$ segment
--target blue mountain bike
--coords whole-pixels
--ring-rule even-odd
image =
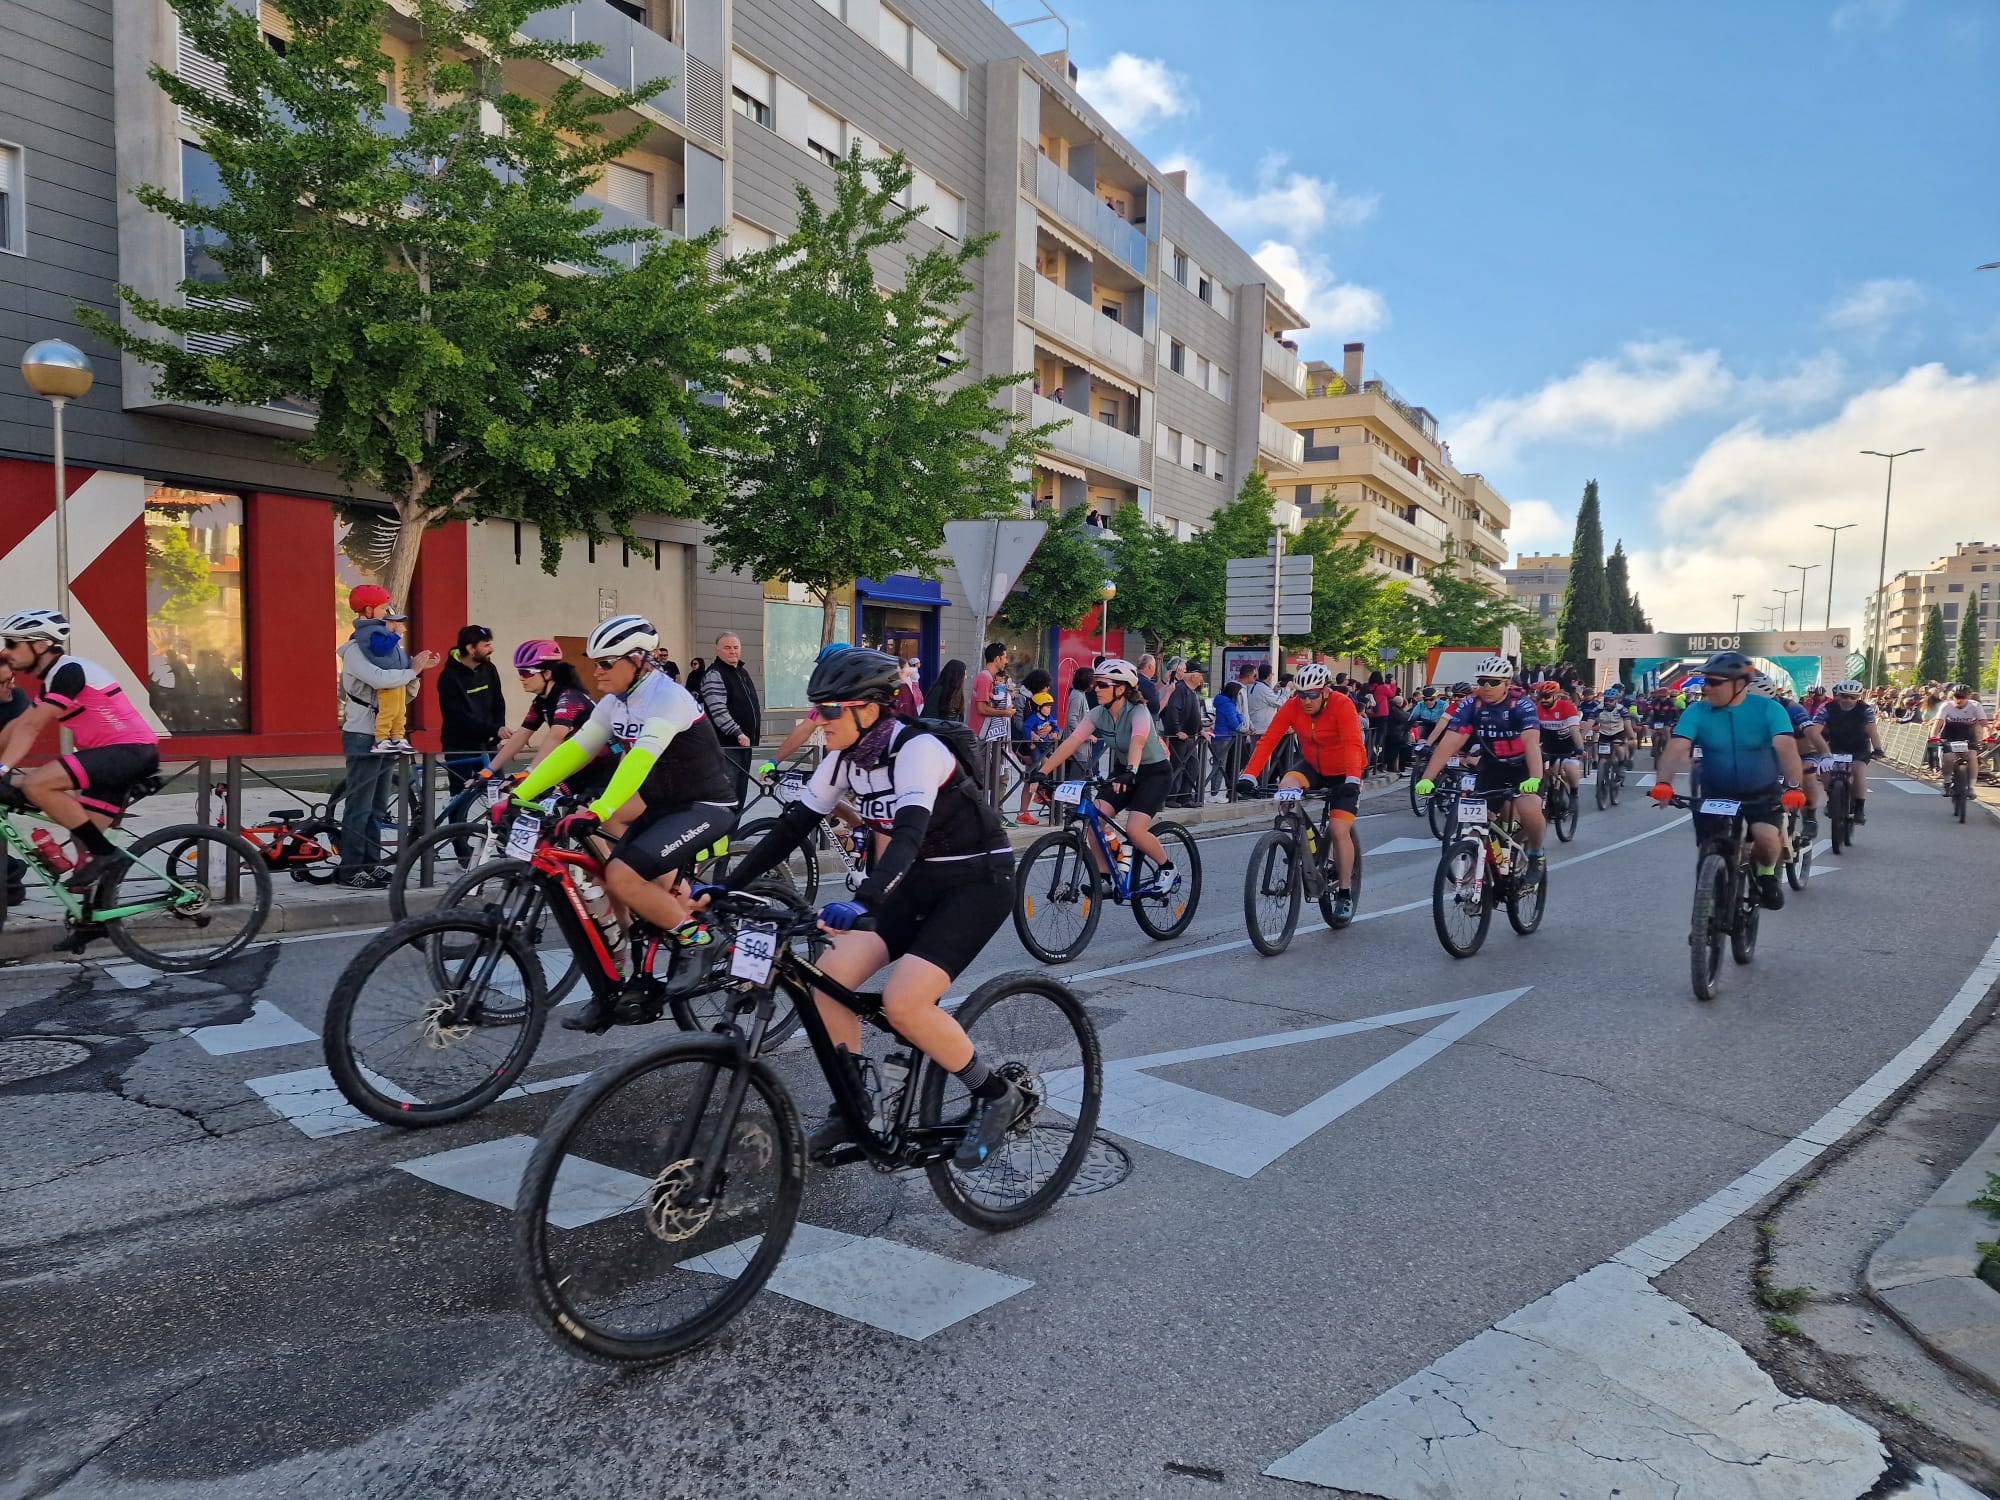
[[[1158,821],[1150,829],[1175,867],[1165,879],[1160,866],[1133,845],[1123,826],[1097,806],[1096,798],[1109,782],[1096,780],[1055,783],[1052,777],[1037,778],[1062,818],[1062,826],[1038,838],[1022,856],[1015,874],[1013,920],[1022,945],[1045,964],[1060,964],[1080,956],[1092,938],[1106,900],[1130,906],[1140,929],[1160,941],[1178,937],[1190,925],[1198,904],[1202,882],[1200,858],[1194,837],[1180,824]]]

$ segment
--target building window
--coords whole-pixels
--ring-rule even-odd
[[[771,128],[771,111],[769,106],[740,88],[734,88],[732,92],[733,104],[737,113],[766,128]]]
[[[951,107],[963,111],[965,107],[965,90],[966,74],[965,69],[940,52],[936,60],[936,72],[933,83],[934,91]]]
[[[643,26],[650,26],[649,12],[645,4],[637,3],[633,0],[607,0],[612,8]]]
[[[939,184],[932,183],[926,219],[939,232],[953,239],[962,239],[964,232],[964,202],[959,196]]]
[[[1947,592],[1954,593],[1960,593],[1964,591],[1964,583],[1949,583],[1947,586]]]
[[[736,112],[766,128],[772,128],[772,108],[775,90],[773,73],[739,54],[731,54],[732,99]]]
[[[1173,254],[1172,274],[1175,281],[1184,286],[1188,283],[1189,261],[1185,252],[1177,250]]]
[[[911,23],[886,7],[881,7],[878,43],[882,51],[901,67],[907,70],[911,64]]]
[[[25,152],[18,146],[0,141],[0,251],[25,254],[24,203],[25,173]]]
[[[1199,440],[1193,442],[1191,464],[1194,474],[1205,474],[1207,470],[1207,445]]]
[[[181,198],[184,202],[210,204],[221,203],[226,195],[214,160],[204,151],[183,142],[181,149]],[[223,242],[205,230],[189,228],[183,231],[184,251],[184,279],[207,284],[221,283],[225,274],[214,253]]]
[[[1227,466],[1227,454],[1219,448],[1213,448],[1211,452],[1211,467],[1214,477],[1219,481],[1223,480],[1226,474]]]
[[[1198,278],[1196,290],[1198,296],[1203,302],[1213,305],[1214,284],[1205,272]]]
[[[593,195],[619,209],[643,219],[653,220],[653,174],[614,162],[607,164]]]
[[[145,508],[149,699],[164,727],[177,734],[248,732],[250,725],[244,676],[243,503],[238,495],[153,485],[148,492]]]
[[[1186,374],[1186,348],[1180,341],[1170,341],[1169,352],[1169,364],[1172,371],[1177,374]]]

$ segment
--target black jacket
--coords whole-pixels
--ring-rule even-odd
[[[746,667],[729,665],[718,659],[706,668],[696,689],[705,711],[726,748],[734,748],[737,734],[747,735],[753,745],[761,738],[761,703],[754,680]]]
[[[441,713],[442,748],[446,752],[486,751],[494,748],[506,722],[506,709],[498,670],[490,659],[475,663],[465,662],[455,654],[448,657],[438,674],[437,689]]]
[[[1202,729],[1203,719],[1198,696],[1185,681],[1177,680],[1162,689],[1163,704],[1158,717],[1162,735],[1169,740],[1179,735],[1197,736]]]

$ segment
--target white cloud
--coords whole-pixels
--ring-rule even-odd
[[[1846,382],[1845,364],[1836,353],[1826,352],[1801,361],[1791,374],[1773,378],[1751,377],[1741,382],[1741,395],[1748,404],[1796,409],[1819,405],[1839,395]]]
[[[1914,281],[1901,278],[1882,278],[1867,281],[1831,305],[1825,317],[1828,326],[1841,331],[1869,334],[1882,332],[1894,322],[1915,312],[1926,301],[1923,289]]]
[[[1138,135],[1160,120],[1178,118],[1194,109],[1187,78],[1170,70],[1161,59],[1140,57],[1123,51],[1116,53],[1103,68],[1080,68],[1077,85],[1080,92],[1100,111],[1114,128],[1129,136]]]
[[[1832,13],[1829,24],[1836,33],[1849,33],[1869,29],[1886,29],[1892,26],[1906,7],[1907,0],[1844,0]]]
[[[1548,441],[1611,443],[1667,427],[1691,415],[1716,408],[1729,400],[1736,383],[1716,350],[1692,350],[1678,342],[1628,342],[1616,358],[1598,358],[1524,396],[1494,397],[1447,424],[1454,452],[1461,463],[1477,467],[1509,462],[1523,446]]]
[[[1835,415],[1813,425],[1773,432],[1756,420],[1740,423],[1713,440],[1679,479],[1664,489],[1658,502],[1659,545],[1632,553],[1633,582],[1654,622],[1667,631],[1727,627],[1733,618],[1732,593],[1743,592],[1743,627],[1759,627],[1779,588],[1798,584],[1790,562],[1820,564],[1808,577],[1807,624],[1815,628],[1826,620],[1828,535],[1815,524],[1859,523],[1841,536],[1833,589],[1833,623],[1859,627],[1863,600],[1875,582],[1885,464],[1860,450],[1926,449],[1898,462],[1888,552],[1888,573],[1926,565],[1961,541],[1994,540],[1996,474],[2000,474],[2000,375],[1955,375],[1934,363],[1911,369],[1892,382],[1852,396]],[[1799,602],[1795,595],[1789,605],[1796,622]]]
[[[1305,346],[1327,345],[1376,330],[1388,322],[1388,307],[1380,291],[1354,283],[1340,281],[1325,257],[1287,243],[1265,240],[1253,254],[1258,264],[1271,275],[1287,301],[1312,325],[1300,337]]]
[[[1574,539],[1575,521],[1574,506],[1566,514],[1546,500],[1529,499],[1511,502],[1511,518],[1506,535],[1516,557],[1526,554],[1566,552]]]
[[[1237,236],[1260,230],[1275,231],[1294,239],[1305,239],[1330,226],[1346,227],[1360,223],[1372,215],[1378,202],[1376,196],[1351,197],[1342,195],[1334,181],[1287,169],[1288,160],[1283,154],[1271,154],[1259,163],[1254,187],[1241,190],[1225,176],[1210,172],[1197,160],[1184,155],[1169,156],[1161,164],[1163,171],[1186,171],[1188,196],[1217,223]]]

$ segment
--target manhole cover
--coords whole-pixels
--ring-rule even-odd
[[[0,1086],[64,1070],[87,1060],[91,1053],[85,1045],[65,1040],[41,1038],[17,1038],[0,1041]]]
[[[1130,1155],[1120,1146],[1100,1135],[1094,1135],[1083,1162],[1065,1196],[1079,1196],[1097,1193],[1119,1185],[1132,1173],[1133,1165]]]

